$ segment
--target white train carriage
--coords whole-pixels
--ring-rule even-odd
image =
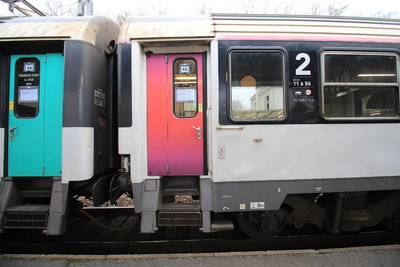
[[[73,18],[46,17],[42,18],[4,18],[0,20],[0,94],[0,229],[40,229],[49,235],[59,235],[64,233],[69,201],[78,188],[119,166],[114,162],[113,133],[112,113],[114,84],[109,73],[113,60],[112,52],[119,29],[115,23],[103,17],[79,17]]]
[[[124,170],[130,173],[137,212],[142,214],[141,232],[152,233],[162,226],[178,225],[197,226],[204,232],[232,229],[234,225],[229,221],[219,219],[221,214],[236,214],[241,228],[251,237],[261,237],[277,233],[288,223],[298,228],[309,222],[336,233],[342,230],[356,231],[365,226],[371,226],[388,219],[399,221],[400,157],[399,76],[400,22],[396,20],[345,18],[215,15],[210,17],[177,17],[133,18],[125,23],[120,31],[118,56],[119,76],[119,151],[125,162]],[[180,201],[180,195],[191,196],[192,202]]]

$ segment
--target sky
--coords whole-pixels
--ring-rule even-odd
[[[400,18],[400,4],[399,0],[380,0],[376,1],[360,0],[342,0],[338,1],[332,0],[250,0],[146,0],[142,1],[134,0],[92,0],[94,7],[94,14],[115,18],[119,13],[126,12],[133,16],[146,15],[152,16],[157,15],[193,15],[200,14],[200,10],[210,11],[214,13],[247,13],[290,14],[307,15],[311,14],[311,9],[312,5],[319,5],[319,11],[321,15],[327,15],[328,5],[332,4],[336,7],[340,7],[347,6],[342,15],[349,16],[364,16],[369,17],[378,15],[382,17]],[[48,9],[47,4],[63,3],[65,9],[69,9],[73,11],[77,9],[77,0],[27,0],[32,4],[44,12]],[[8,10],[8,5],[0,1],[0,15],[4,16],[13,15]],[[20,14],[17,10],[14,14]]]

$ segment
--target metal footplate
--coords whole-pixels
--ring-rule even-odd
[[[31,179],[31,177],[21,177],[17,178],[9,177],[3,177],[0,182],[0,233],[5,229],[35,229],[42,230],[45,235],[60,235],[64,234],[66,230],[68,194],[69,184],[62,184],[61,177],[46,177]]]
[[[50,206],[48,205],[18,205],[7,208],[5,215],[4,226],[5,229],[46,229],[47,227],[49,210]]]
[[[202,218],[200,208],[200,203],[164,203],[160,206],[157,218],[157,225],[160,226],[202,226]]]

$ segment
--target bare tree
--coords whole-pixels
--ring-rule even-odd
[[[76,16],[77,12],[77,8],[74,4],[70,3],[72,4],[64,3],[67,1],[53,0],[47,0],[46,2],[45,9],[47,14],[53,16]]]
[[[233,100],[232,103],[232,109],[235,111],[241,111],[245,110],[245,108],[241,100]]]
[[[391,18],[395,16],[393,11],[384,12],[380,10],[380,11],[377,12],[371,15],[371,17],[378,18]]]
[[[264,6],[263,10],[264,8],[263,12],[264,14],[268,14],[269,13],[269,9],[270,5],[269,6],[268,0],[265,0]]]
[[[133,16],[148,16],[149,14],[149,12],[143,7],[139,8],[136,8],[133,14]]]
[[[202,2],[198,8],[198,10],[199,14],[204,15],[210,14],[211,12],[211,7],[209,6],[204,2]]]
[[[274,9],[273,14],[279,14],[280,12],[280,6],[278,5],[276,5]]]
[[[311,15],[321,15],[323,12],[323,10],[320,4],[316,2],[314,2],[311,6]]]
[[[344,12],[347,9],[348,5],[343,5],[339,6],[336,4],[329,4],[327,10],[328,8],[328,15],[331,16],[341,16]]]
[[[285,2],[286,3],[279,3],[277,6],[276,4],[272,13],[275,14],[283,14],[287,15],[290,14],[294,14],[297,12],[293,11],[294,5],[293,3],[289,3]]]
[[[250,14],[254,13],[254,9],[255,5],[254,0],[247,0],[247,1],[242,3],[242,10],[241,12],[246,14]]]
[[[169,14],[170,13],[169,10],[168,1],[166,1],[162,4],[158,5],[152,4],[151,6],[151,10],[156,12],[157,15],[164,16]]]
[[[116,17],[115,20],[116,21],[118,25],[122,25],[126,20],[128,18],[133,16],[131,12],[129,11],[121,11],[123,12],[119,12]]]
[[[284,6],[281,13],[284,14],[293,14],[297,13],[293,11],[293,3],[289,4],[288,4]]]

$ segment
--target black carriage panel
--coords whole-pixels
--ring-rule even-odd
[[[109,59],[106,53],[100,51],[90,44],[80,41],[65,41],[65,67],[64,90],[64,102],[63,127],[93,127],[94,131],[94,170],[95,174],[106,171],[114,161],[113,156],[113,152],[115,148],[109,146],[109,140],[116,137],[115,131],[108,129],[111,127],[117,127],[111,121],[110,110],[116,103],[110,103],[110,99],[117,100],[111,96],[111,84],[109,80],[113,78],[108,76],[109,68],[108,63]]]
[[[233,40],[219,41],[219,122],[221,125],[244,124],[259,124],[282,123],[292,124],[325,123],[329,121],[322,116],[321,91],[321,54],[327,49],[338,51],[389,51],[393,54],[400,47],[394,48],[394,44],[359,43],[304,41]],[[241,120],[236,120],[232,117],[233,99],[232,89],[238,79],[245,78],[246,74],[239,78],[235,77],[236,73],[247,72],[249,67],[244,66],[242,71],[235,71],[232,75],[231,57],[232,51],[239,50],[245,50],[249,52],[256,52],[260,50],[267,51],[278,50],[283,51],[285,55],[284,64],[284,98],[283,108],[285,115],[281,119],[269,120],[259,120],[255,119]],[[390,89],[391,94],[396,100],[394,109],[398,113],[398,89]],[[255,67],[259,67],[261,72],[271,72],[271,70],[255,60],[253,63]],[[377,118],[381,121],[392,121],[385,118]],[[271,77],[266,79],[271,81]],[[254,98],[258,94],[254,94]]]
[[[2,54],[0,54],[0,115],[0,128],[4,128],[7,123],[8,114],[7,109],[8,92],[9,76],[9,56]]]
[[[320,117],[318,112],[319,96],[319,83],[318,60],[317,51],[305,48],[294,51],[290,50],[289,55],[289,64],[288,89],[289,123],[316,123],[320,121]]]
[[[318,110],[319,85],[318,60],[318,52],[321,48],[314,43],[308,44],[292,42],[262,41],[219,41],[219,111],[219,118],[220,124],[225,125],[240,123],[245,124],[289,123],[315,123],[320,122],[320,116]],[[231,94],[230,79],[231,75],[229,67],[229,55],[232,49],[245,49],[248,51],[256,51],[262,48],[265,51],[271,51],[276,50],[280,51],[284,54],[283,67],[284,74],[282,83],[284,100],[283,105],[283,111],[284,115],[275,120],[259,120],[235,121],[231,119],[231,106],[228,105],[231,101]],[[266,72],[267,79],[264,83],[272,85],[276,83],[276,79],[269,77],[268,72],[273,71],[269,68],[263,68],[263,66],[258,66],[262,72]],[[259,64],[255,61],[255,67]],[[277,64],[276,68],[281,68]]]
[[[132,127],[132,78],[131,50],[132,48],[130,44],[121,44],[118,48],[118,85],[118,127]]]

